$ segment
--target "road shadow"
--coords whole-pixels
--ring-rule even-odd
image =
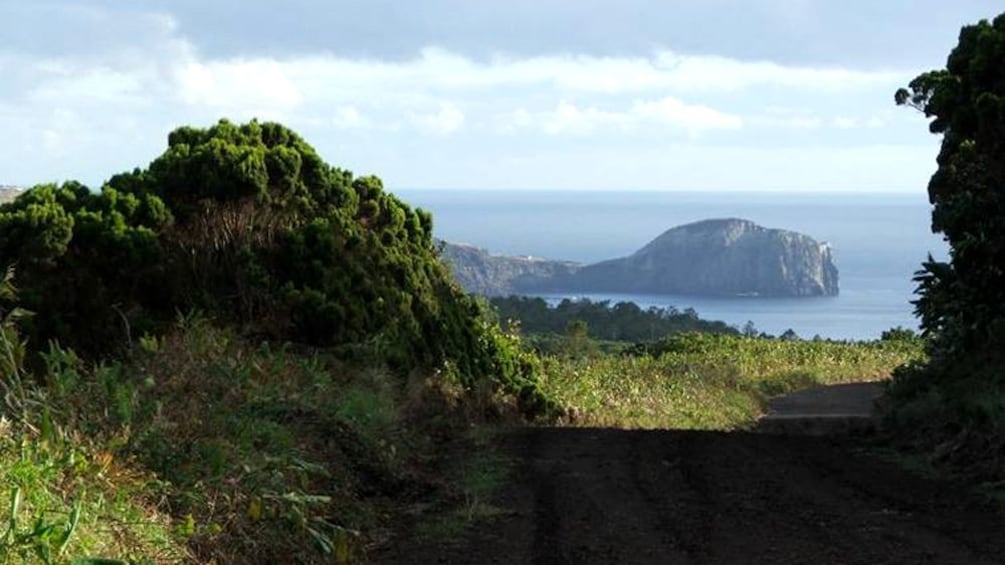
[[[590,428],[524,428],[500,437],[499,447],[517,463],[494,503],[506,511],[496,518],[473,524],[464,535],[450,540],[402,541],[397,548],[380,555],[378,561],[395,563],[998,563],[1005,554],[1004,515],[999,507],[977,500],[962,486],[917,476],[862,449],[860,442],[847,438],[788,437],[745,432],[651,431]]]

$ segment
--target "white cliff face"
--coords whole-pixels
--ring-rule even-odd
[[[18,195],[22,192],[20,188],[12,186],[0,185],[0,204],[14,200]]]
[[[469,292],[491,296],[519,293],[520,284],[528,280],[554,280],[567,277],[580,266],[574,262],[556,261],[528,256],[515,257],[490,255],[487,250],[468,245],[444,243],[441,256],[451,270],[455,278],[462,287]]]
[[[765,228],[747,220],[735,219],[719,219],[702,221],[670,229],[630,256],[580,267],[575,264],[490,256],[481,249],[478,257],[453,251],[452,259],[455,275],[468,291],[492,294],[544,291],[567,292],[603,292],[737,296],[824,296],[838,294],[838,272],[832,258],[830,246],[795,232]]]

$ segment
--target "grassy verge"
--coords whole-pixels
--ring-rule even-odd
[[[691,334],[670,338],[624,355],[597,355],[547,359],[541,386],[543,391],[567,408],[568,419],[574,424],[642,428],[729,429],[751,425],[761,413],[765,400],[771,396],[814,385],[874,380],[887,377],[894,368],[923,355],[921,342],[912,339],[865,342],[795,341],[734,336]]]
[[[189,552],[173,533],[169,516],[156,506],[159,483],[153,476],[117,459],[99,443],[70,435],[42,433],[5,421],[0,437],[0,517],[4,534],[0,538],[0,563],[61,563],[73,558],[105,556],[138,563],[181,562],[189,559]]]
[[[487,450],[463,459],[445,476],[438,475],[441,439],[460,436],[467,423],[498,414],[513,399],[498,398],[498,390],[468,391],[448,385],[441,379],[401,379],[381,369],[345,365],[320,353],[252,343],[200,319],[190,319],[161,339],[144,338],[127,361],[91,366],[70,352],[53,346],[45,356],[45,370],[11,389],[20,393],[11,419],[0,420],[0,519],[0,562],[67,562],[83,558],[105,558],[137,563],[182,562],[254,563],[261,562],[366,562],[374,549],[386,543],[395,522],[408,508],[435,507],[428,515],[446,516],[455,528],[495,512],[487,497],[505,477],[505,466]]]
[[[119,429],[86,430],[70,424],[72,409],[58,399],[71,392],[66,386],[79,381],[80,373],[70,370],[60,374],[48,370],[40,382],[23,370],[25,348],[17,331],[16,321],[27,314],[17,309],[0,311],[0,390],[3,394],[0,406],[0,550],[0,563],[91,563],[114,557],[106,563],[184,562],[191,555],[172,530],[172,519],[158,504],[163,484],[151,473],[131,463],[119,449],[125,443]],[[76,358],[55,347],[45,359],[51,367]],[[9,277],[0,282],[0,293],[10,292]]]

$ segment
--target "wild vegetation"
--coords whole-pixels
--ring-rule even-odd
[[[714,429],[720,430],[750,427],[763,412],[766,400],[772,396],[816,385],[886,379],[898,365],[920,360],[924,354],[921,340],[909,333],[894,333],[872,342],[801,341],[719,334],[681,334],[627,348],[620,355],[584,354],[582,347],[570,349],[570,354],[546,358],[542,389],[566,408],[566,419],[574,424],[638,428]]]
[[[148,560],[178,560],[187,554],[182,544],[172,535],[170,517],[155,506],[154,475],[127,464],[107,447],[116,441],[112,435],[93,435],[65,424],[75,410],[61,402],[81,375],[65,365],[75,356],[54,346],[43,356],[49,368],[43,381],[37,381],[22,369],[26,350],[18,332],[18,322],[29,314],[21,309],[0,308],[0,369],[3,375],[3,415],[0,419],[0,497],[5,532],[0,537],[0,560],[6,563],[55,563],[83,555],[105,555]],[[0,297],[8,300],[15,298],[12,271],[8,269],[0,283]],[[116,386],[109,369],[104,366],[95,372],[102,385]]]
[[[535,417],[556,409],[537,387],[539,362],[496,324],[478,301],[460,291],[436,255],[430,216],[385,193],[376,177],[359,178],[324,163],[302,139],[279,124],[221,122],[208,129],[181,128],[171,133],[167,151],[146,168],[114,176],[97,193],[76,182],[36,186],[0,208],[0,265],[13,265],[0,295],[5,393],[3,463],[7,532],[0,542],[2,559],[61,562],[78,557],[112,557],[126,561],[260,562],[263,558],[343,562],[362,558],[405,506],[428,496],[448,504],[467,489],[422,474],[431,471],[432,438],[452,433],[453,425],[514,414]]]
[[[890,393],[892,401],[888,419],[904,431],[903,438],[931,452],[938,462],[947,462],[969,474],[988,479],[1005,478],[1005,304],[1005,151],[1005,14],[963,28],[944,69],[924,73],[894,95],[897,103],[914,107],[930,118],[930,132],[943,135],[937,168],[927,187],[932,204],[932,230],[943,235],[951,247],[948,263],[928,259],[917,274],[919,298],[915,303],[928,344],[929,361],[908,366],[897,372]]]
[[[633,428],[715,429],[720,430],[749,427],[762,415],[769,397],[811,386],[887,379],[897,367],[924,360],[924,341],[913,331],[903,328],[888,329],[879,340],[865,342],[799,339],[791,329],[778,338],[758,332],[750,323],[741,331],[720,321],[703,320],[692,310],[658,309],[642,310],[635,304],[564,300],[552,308],[542,298],[509,297],[490,299],[505,327],[521,333],[522,342],[543,360],[540,389],[564,409],[563,421],[570,424]]]
[[[265,338],[339,347],[341,356],[388,364],[392,369],[435,368],[467,387],[485,378],[517,394],[528,410],[546,409],[534,387],[533,369],[483,315],[477,301],[461,292],[436,256],[430,214],[415,210],[384,191],[377,177],[354,178],[349,172],[328,165],[295,133],[278,124],[253,122],[239,126],[223,121],[208,129],[182,127],[169,134],[168,149],[147,168],[113,176],[97,194],[77,182],[37,186],[0,209],[0,265],[17,265],[23,306],[37,313],[25,326],[31,341],[39,345],[55,339],[92,359],[112,353],[146,333],[161,333],[179,313],[197,310]]]
[[[54,344],[40,354],[42,367],[33,373],[23,369],[27,354],[17,323],[28,315],[22,310],[4,311],[0,341],[5,379],[5,415],[0,421],[0,496],[5,532],[0,539],[0,560],[6,563],[87,563],[220,562],[365,562],[371,549],[385,542],[396,517],[411,504],[453,517],[456,529],[484,510],[484,473],[502,473],[505,468],[485,465],[443,470],[432,464],[439,437],[459,437],[470,424],[516,413],[516,400],[489,386],[472,391],[435,375],[413,373],[406,379],[384,368],[346,363],[326,351],[248,340],[199,316],[182,318],[162,336],[144,336],[126,358],[95,365]],[[0,288],[7,299],[15,294],[9,275]],[[490,451],[478,451],[474,457],[493,457]]]

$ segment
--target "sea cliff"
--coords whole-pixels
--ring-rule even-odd
[[[469,292],[491,296],[518,294],[524,289],[549,280],[565,280],[581,266],[575,262],[557,261],[529,256],[509,256],[491,255],[487,250],[466,244],[454,244],[444,242],[441,256],[450,267],[456,280]]]
[[[531,258],[492,256],[487,251],[468,246],[447,245],[444,256],[461,285],[469,291],[488,295],[546,292],[605,292],[702,295],[711,296],[764,296],[787,297],[826,296],[839,294],[838,273],[829,245],[797,232],[762,227],[748,220],[730,218],[706,220],[671,228],[631,255],[588,265]]]

